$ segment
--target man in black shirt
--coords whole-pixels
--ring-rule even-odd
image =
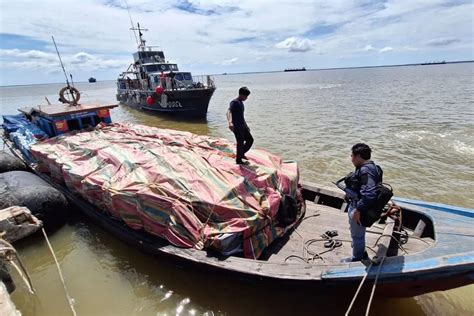
[[[244,105],[243,101],[245,101],[250,93],[249,89],[246,87],[241,87],[239,90],[239,96],[235,99],[230,102],[229,108],[227,112],[227,118],[230,130],[234,133],[237,143],[237,147],[236,164],[248,164],[241,161],[248,158],[244,154],[250,149],[252,145],[254,140],[246,123],[244,116]]]

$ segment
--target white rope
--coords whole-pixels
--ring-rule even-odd
[[[29,280],[29,276],[27,279],[25,276],[22,272],[20,268],[16,265],[14,261],[10,261],[10,263],[16,270],[22,279],[28,287],[28,291],[29,290],[31,294],[35,294],[34,288],[33,287],[31,283],[31,280]],[[26,275],[28,275],[27,273]]]
[[[29,276],[28,272],[22,262],[16,250],[10,243],[5,240],[0,238],[0,243],[2,243],[6,246],[2,248],[0,248],[0,250],[7,250],[12,252],[15,256],[21,268],[21,269],[17,266],[13,260],[8,258],[7,259],[17,271],[20,276],[25,283],[27,284],[29,291],[33,294],[35,293],[30,276]],[[25,274],[22,273],[22,269],[23,271]]]
[[[77,315],[73,305],[73,300],[70,296],[67,289],[60,267],[54,252],[48,238],[44,228],[42,228],[42,231],[49,248],[50,251],[53,257],[56,264],[61,281],[70,307],[72,312],[75,316]]]
[[[358,288],[347,310],[345,314],[345,316],[348,316],[350,311],[351,310],[356,299],[366,279],[371,268],[372,268],[373,262],[371,262],[363,278],[360,283]]]
[[[366,311],[366,316],[369,316],[370,309],[372,301],[375,291],[376,286],[381,269],[382,266],[386,257],[387,256],[383,256],[377,271],[376,277],[374,282],[369,300]]]

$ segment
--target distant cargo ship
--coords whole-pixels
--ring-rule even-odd
[[[96,79],[92,77],[91,76],[88,80],[89,83],[95,83],[96,81]]]
[[[446,61],[433,61],[435,62],[431,62],[421,63],[421,65],[433,65],[442,64],[446,64]]]
[[[283,71],[287,72],[302,71],[306,71],[306,68],[304,67],[302,68],[286,69]]]

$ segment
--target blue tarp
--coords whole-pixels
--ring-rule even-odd
[[[29,122],[23,115],[19,114],[20,115],[4,115],[3,118],[3,129],[8,133],[16,132],[19,127],[29,124]]]
[[[9,134],[9,138],[14,142],[16,146],[22,153],[25,158],[26,159],[31,162],[34,162],[35,160],[29,151],[30,146],[35,143],[39,140],[48,138],[47,134],[37,126],[29,121],[22,115],[6,115],[2,117],[4,121],[3,125],[3,129]]]

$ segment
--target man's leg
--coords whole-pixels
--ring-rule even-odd
[[[366,227],[359,224],[352,220],[352,216],[354,209],[352,206],[349,206],[349,210],[348,210],[350,229],[352,240],[352,260],[360,260],[364,258],[365,246],[365,237]]]
[[[234,129],[234,133],[236,140],[237,144],[236,153],[236,163],[238,164],[242,164],[242,159],[244,155],[244,132],[239,129]]]
[[[243,154],[244,154],[249,151],[250,148],[252,147],[254,140],[248,128],[246,128],[244,133],[244,137],[245,143],[243,149]]]

